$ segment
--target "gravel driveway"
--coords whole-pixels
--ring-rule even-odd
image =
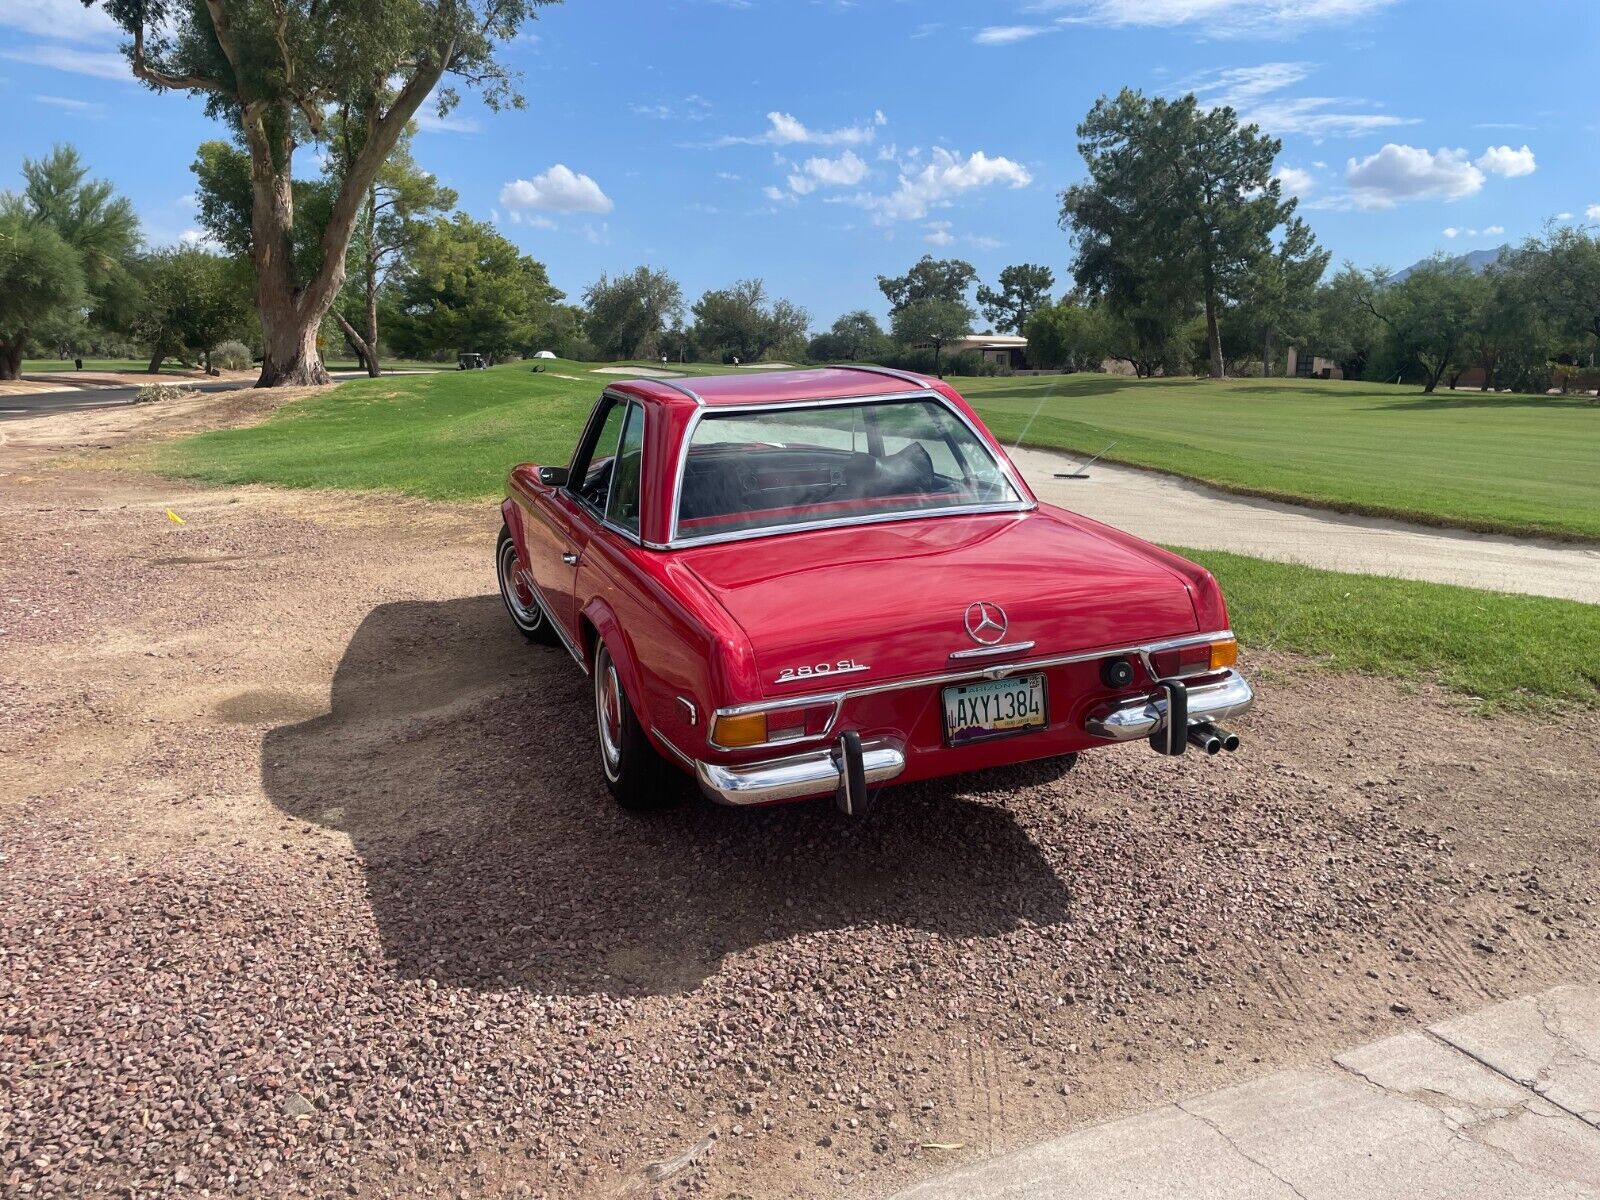
[[[880,1194],[959,1162],[1559,981],[1594,981],[1599,718],[1477,720],[1432,690],[1326,675],[1287,657],[1252,660],[1263,695],[1238,756],[1165,760],[1130,748],[1090,756],[1070,775],[1024,770],[888,792],[870,820],[850,824],[822,805],[749,813],[693,802],[649,819],[620,812],[598,783],[582,679],[561,652],[528,647],[510,631],[492,587],[493,510],[261,489],[196,489],[113,470],[54,469],[55,446],[116,444],[119,420],[180,426],[193,408],[155,416],[113,409],[46,437],[32,427],[0,449],[0,1179],[9,1195],[190,1194],[846,1196]]]

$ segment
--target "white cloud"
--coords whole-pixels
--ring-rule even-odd
[[[1417,123],[1417,119],[1364,110],[1372,107],[1370,102],[1357,98],[1330,96],[1285,96],[1277,94],[1308,79],[1319,68],[1309,62],[1272,62],[1251,66],[1209,70],[1181,81],[1172,88],[1175,95],[1193,91],[1201,102],[1213,107],[1234,107],[1243,122],[1256,124],[1274,134],[1299,134],[1316,138],[1335,136],[1353,136],[1386,128]]]
[[[815,157],[807,159],[799,170],[790,174],[787,179],[790,189],[797,194],[808,194],[819,187],[832,187],[853,186],[859,183],[867,176],[869,169],[866,162],[848,148],[837,158]]]
[[[792,201],[793,198],[775,185],[766,185],[762,190],[763,195],[769,200],[776,203],[781,202]]]
[[[1001,184],[1017,189],[1032,183],[1031,173],[1019,163],[1003,156],[990,156],[980,150],[966,157],[941,147],[935,147],[927,164],[909,174],[902,170],[895,191],[885,194],[860,193],[847,199],[872,211],[876,222],[883,224],[899,220],[922,220],[930,208],[948,204],[955,195],[975,188]]]
[[[1443,231],[1443,236],[1449,239],[1454,239],[1460,234],[1461,230],[1455,227],[1446,227]]]
[[[0,50],[0,58],[105,79],[133,82],[133,76],[127,62],[121,54],[113,52],[93,52],[62,45],[37,44],[16,51],[12,49]]]
[[[36,102],[86,116],[99,116],[103,111],[103,105],[85,100],[45,94],[36,94],[33,98]]]
[[[1563,222],[1572,220],[1574,214],[1569,211],[1556,213],[1556,219]],[[1591,206],[1591,210],[1596,217],[1600,217],[1600,205],[1595,206]]]
[[[531,179],[517,179],[504,184],[499,196],[499,203],[509,210],[535,209],[565,213],[578,212],[603,213],[612,211],[614,203],[591,177],[574,171],[559,162]]]
[[[1009,25],[983,27],[974,37],[974,43],[981,45],[1001,45],[1010,44],[1042,35],[1059,31],[1059,26],[1034,24],[1028,25],[1015,24]]]
[[[1316,186],[1315,176],[1308,170],[1287,165],[1280,167],[1273,175],[1278,179],[1285,193],[1302,197],[1310,193]]]
[[[473,118],[459,116],[452,114],[440,117],[435,110],[425,107],[417,111],[414,118],[420,131],[425,132],[478,133],[481,129],[481,123]]]
[[[936,221],[927,223],[924,227],[928,230],[923,239],[926,243],[937,246],[947,246],[953,243],[955,239],[951,232],[952,223],[948,221]]]
[[[680,103],[634,104],[629,105],[631,111],[638,115],[660,120],[669,120],[673,119],[695,121],[706,119],[710,114],[712,105],[705,98],[697,94],[689,94]]]
[[[813,130],[791,114],[773,111],[767,114],[769,128],[761,134],[750,136],[729,136],[719,139],[716,145],[759,144],[771,144],[860,145],[872,142],[876,136],[877,128],[886,124],[886,116],[878,109],[870,122],[828,130]]]
[[[87,7],[79,0],[5,0],[0,5],[0,24],[21,30],[29,34],[50,38],[86,41],[111,41],[119,35],[120,30],[100,6]]]
[[[1485,178],[1483,171],[1471,162],[1465,150],[1444,148],[1432,153],[1424,148],[1390,143],[1363,159],[1349,158],[1345,178],[1355,205],[1366,209],[1389,208],[1402,201],[1426,199],[1456,200],[1473,195],[1482,188]]]
[[[552,230],[559,227],[555,221],[536,212],[525,212],[513,209],[505,214],[506,222],[513,225],[524,225],[534,228],[546,230]],[[491,217],[496,224],[500,224],[500,215],[498,210],[491,210]]]
[[[1483,155],[1477,159],[1476,165],[1487,172],[1510,178],[1532,174],[1536,168],[1535,155],[1525,143],[1519,151],[1507,145],[1488,147]]]
[[[1481,232],[1486,236],[1494,236],[1504,234],[1505,230],[1504,226],[1498,224],[1494,224],[1484,228]]]
[[[1069,15],[1058,18],[1061,23],[1112,26],[1178,27],[1196,25],[1202,34],[1227,37],[1256,33],[1276,35],[1292,34],[1312,23],[1349,23],[1387,8],[1394,0],[1053,0],[1044,7],[1070,9]]]
[[[1600,204],[1591,204],[1586,207],[1585,212],[1585,218],[1592,220],[1600,220]],[[1570,219],[1571,214],[1565,214],[1562,219]]]

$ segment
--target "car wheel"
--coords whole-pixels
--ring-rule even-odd
[[[507,610],[519,632],[527,639],[545,645],[556,645],[559,639],[550,619],[543,610],[528,578],[527,573],[508,529],[503,524],[496,550],[497,573],[500,591]]]
[[[675,772],[655,750],[637,719],[614,661],[604,642],[599,641],[594,656],[593,677],[597,733],[603,774],[609,791],[622,806],[636,810],[653,810],[668,806],[677,798],[679,781]]]

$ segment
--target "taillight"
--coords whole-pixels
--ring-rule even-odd
[[[788,742],[821,735],[826,732],[835,708],[832,701],[737,714],[717,715],[711,730],[711,743],[722,748],[733,749]]]
[[[1237,644],[1235,639],[1229,638],[1210,642],[1201,642],[1156,652],[1151,655],[1151,663],[1157,678],[1174,678],[1222,670],[1234,665],[1237,660]]]

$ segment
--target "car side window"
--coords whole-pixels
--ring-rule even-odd
[[[605,512],[616,450],[626,413],[627,404],[608,397],[603,401],[607,406],[598,425],[590,424],[593,436],[585,442],[574,462],[568,488],[585,504],[601,514]]]
[[[644,416],[641,405],[629,403],[612,469],[606,516],[610,523],[637,535],[640,527],[640,501]]]

